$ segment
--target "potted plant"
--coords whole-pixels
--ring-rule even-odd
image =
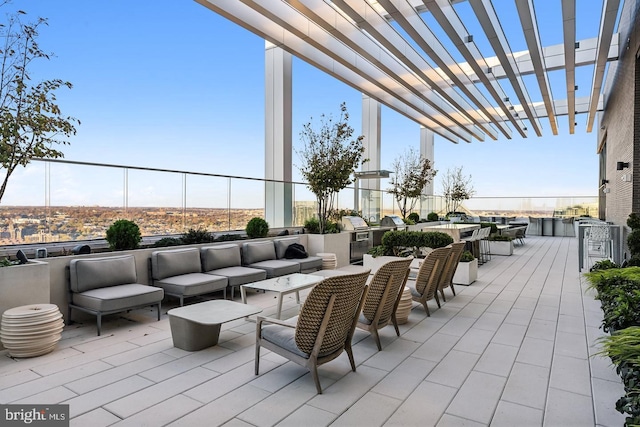
[[[489,236],[490,246],[490,251],[491,255],[496,255],[509,256],[513,254],[513,239],[509,236],[495,235]]]
[[[269,225],[265,219],[258,217],[253,217],[248,223],[245,230],[247,235],[250,239],[267,237],[269,230]]]
[[[464,251],[461,257],[455,272],[452,280],[454,284],[465,285],[467,286],[471,284],[477,279],[478,267],[478,261],[470,251]]]
[[[114,222],[109,228],[106,233],[106,239],[111,249],[118,251],[123,250],[138,249],[141,239],[141,235],[139,227],[135,222],[126,219],[122,219]]]

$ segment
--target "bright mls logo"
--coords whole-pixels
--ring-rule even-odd
[[[26,425],[44,427],[69,427],[69,405],[60,404],[58,405],[0,405],[0,427],[21,426]]]

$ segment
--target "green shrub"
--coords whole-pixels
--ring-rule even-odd
[[[244,238],[239,234],[224,234],[215,238],[214,241],[219,242],[241,240]]]
[[[367,254],[372,255],[374,258],[380,256],[391,255],[393,254],[388,254],[387,255],[385,246],[381,245],[376,245],[367,251]]]
[[[631,213],[628,218],[627,221],[627,226],[634,230],[636,229],[640,229],[640,216],[636,213]]]
[[[485,228],[490,227],[491,229],[490,233],[493,234],[498,232],[497,226],[495,223],[489,222],[481,222],[480,224],[481,228]]]
[[[411,222],[412,220],[414,224],[418,222],[419,222],[420,218],[419,214],[415,212],[411,212],[407,217]]]
[[[630,327],[616,332],[610,336],[601,337],[598,341],[603,348],[598,354],[608,356],[616,366],[616,371],[620,376],[624,385],[625,395],[620,398],[616,403],[616,410],[621,413],[631,415],[626,420],[625,425],[636,425],[640,424],[640,395],[639,391],[640,383],[640,327]]]
[[[213,235],[205,229],[190,229],[181,236],[181,241],[182,240],[184,244],[192,244],[209,243],[214,241]]]
[[[612,261],[608,259],[604,259],[596,262],[594,264],[589,271],[608,270],[606,269],[616,268],[620,268],[620,266]]]
[[[114,222],[109,228],[106,233],[106,239],[111,249],[116,250],[129,250],[138,248],[141,240],[141,234],[138,225],[131,221],[123,219]]]
[[[325,227],[325,234],[338,233],[340,232],[340,228],[338,224],[338,223],[331,221],[327,221]]]
[[[600,270],[584,274],[590,288],[597,290],[596,299],[600,300],[603,313],[602,329],[606,332],[610,332],[623,329],[632,326],[640,325],[640,290],[640,267],[628,267],[630,268]]]
[[[258,217],[253,217],[248,223],[245,230],[248,237],[251,238],[262,238],[267,237],[269,230],[269,226],[266,220],[262,218]]]
[[[627,244],[632,257],[640,255],[640,229],[634,229],[627,237]]]
[[[309,218],[311,219],[306,220],[304,224],[304,227],[308,233],[313,234],[319,234],[320,232],[320,226],[319,222],[317,218]]]
[[[438,214],[434,212],[430,212],[427,216],[427,220],[430,221],[438,221],[439,219],[439,218]]]
[[[453,243],[452,237],[445,233],[439,232],[403,231],[388,231],[383,235],[381,244],[385,247],[385,253],[396,256],[411,255],[419,255],[419,249],[423,247],[436,248],[443,247]]]
[[[182,240],[183,239],[176,238],[166,237],[161,239],[160,239],[153,244],[152,247],[162,247],[177,246],[182,245],[184,244]]]
[[[636,267],[640,267],[640,255],[633,255],[627,262],[627,267],[630,267],[634,266]]]
[[[470,262],[474,260],[475,258],[471,251],[465,250],[462,254],[460,260],[460,262]]]

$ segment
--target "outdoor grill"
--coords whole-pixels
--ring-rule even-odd
[[[388,215],[384,217],[383,217],[380,223],[381,227],[389,227],[394,228],[398,230],[404,230],[408,227],[407,226],[402,219],[402,218],[396,215]]]
[[[362,261],[364,255],[372,246],[372,235],[368,224],[360,216],[343,216],[341,221],[342,225],[342,230],[351,233],[350,246],[350,263],[358,263]]]

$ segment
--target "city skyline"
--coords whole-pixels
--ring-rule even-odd
[[[264,40],[192,1],[127,2],[120,0],[98,3],[69,0],[66,8],[44,0],[14,0],[10,7],[24,9],[32,20],[39,15],[49,20],[49,26],[41,30],[40,43],[44,49],[56,53],[52,60],[36,65],[33,79],[58,77],[73,82],[73,90],[59,92],[58,100],[63,112],[81,119],[77,136],[71,139],[71,145],[62,147],[66,159],[173,169],[263,178],[264,171]],[[496,196],[597,195],[598,162],[595,133],[585,133],[584,117],[578,116],[575,135],[568,135],[567,121],[565,116],[559,118],[559,135],[554,137],[543,119],[543,137],[500,139],[493,141],[453,144],[436,136],[434,166],[439,172],[434,181],[435,194],[440,193],[440,178],[446,170],[461,166],[472,176],[477,196]],[[301,162],[295,151],[301,148],[298,134],[304,123],[324,113],[336,115],[341,101],[347,102],[353,128],[359,133],[361,94],[294,57],[293,67],[294,181],[302,181],[297,166]],[[408,148],[419,146],[419,126],[383,105],[381,167],[389,169],[394,159]],[[67,191],[52,203],[73,204],[101,193],[100,185],[84,186],[82,172],[59,177]],[[27,170],[18,169],[11,179],[2,205],[20,205],[30,193],[41,191]],[[599,23],[599,7],[577,7],[577,39],[585,37],[586,30]],[[545,29],[540,35],[553,35],[543,41],[543,45],[558,43],[562,36],[560,25],[551,19],[541,19]],[[163,195],[164,182],[152,182],[139,189],[150,202]],[[580,67],[575,78],[580,90],[588,92],[592,67]],[[563,72],[549,72],[552,89],[563,90]],[[547,5],[537,14],[558,17],[557,5]],[[514,51],[527,49],[522,40],[509,41]],[[111,175],[102,173],[92,179],[102,183],[112,180]],[[504,5],[499,14],[512,13],[513,5]],[[468,5],[455,5],[463,14]],[[384,180],[380,188],[388,188]]]

